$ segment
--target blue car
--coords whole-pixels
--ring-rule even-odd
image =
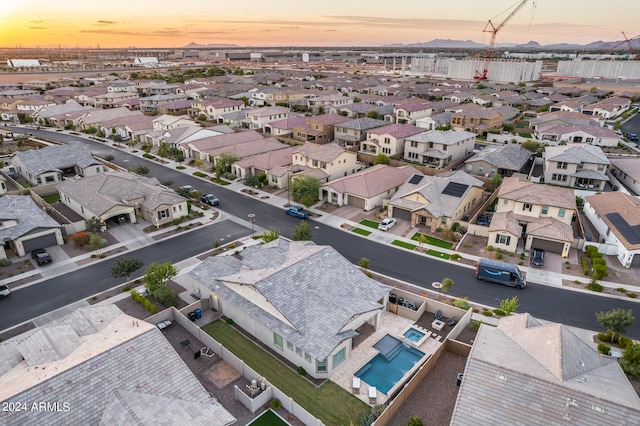
[[[306,219],[310,216],[309,212],[304,211],[302,206],[298,206],[294,205],[295,206],[290,206],[285,209],[286,214],[295,217],[302,219]]]

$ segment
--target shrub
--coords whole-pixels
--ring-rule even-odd
[[[592,264],[595,265],[606,265],[606,260],[602,258],[592,258]]]
[[[469,302],[466,298],[461,298],[456,300],[452,303],[454,306],[464,310],[468,310],[472,307],[471,306]]]
[[[229,318],[226,321],[227,324],[229,325],[233,325],[234,323],[233,319]]]
[[[621,336],[618,340],[618,345],[621,349],[625,349],[629,346],[628,345],[633,343],[633,340],[629,338]]]
[[[482,323],[481,322],[476,320],[472,320],[470,324],[473,331],[476,332],[478,331]]]
[[[488,245],[490,246],[487,246],[487,250],[490,252],[491,252],[495,249],[494,248],[492,245]]]
[[[192,173],[194,176],[198,177],[207,178],[208,176],[208,175],[202,172],[196,171]]]
[[[497,252],[495,256],[495,258],[499,260],[503,259],[503,254],[498,252]]]
[[[144,153],[143,156],[145,158],[150,159],[154,159],[157,158],[153,155],[148,153]]]
[[[482,315],[489,317],[492,317],[493,316],[493,312],[489,311],[485,311],[481,313],[483,314]]]
[[[493,312],[495,315],[501,316],[505,316],[507,314],[501,309],[494,309]]]
[[[10,265],[12,263],[10,259],[6,258],[2,258],[1,260],[0,258],[0,267],[6,267]]]
[[[450,260],[455,260],[453,261],[460,259],[461,257],[460,255],[456,253],[456,254],[451,255]]]
[[[610,352],[611,347],[608,345],[604,343],[599,343],[597,347],[599,353],[606,355],[608,355]]]
[[[302,376],[306,376],[307,374],[306,370],[301,366],[300,365],[297,369],[298,374]]]
[[[588,276],[589,272],[589,266],[585,257],[583,255],[581,258],[581,264],[583,271],[584,276]]]
[[[146,310],[152,314],[152,315],[157,313],[158,312],[158,308],[149,300],[146,297],[132,289],[130,292],[132,299],[137,303],[141,304],[144,308]]]
[[[612,337],[611,333],[607,332],[602,332],[597,334],[598,339],[602,342],[610,342],[612,341]]]
[[[592,282],[587,285],[587,288],[592,291],[598,292],[602,292],[603,290],[603,286],[597,283],[593,282]]]
[[[423,422],[420,417],[416,416],[418,415],[412,415],[407,421],[407,426],[423,426]]]
[[[124,292],[129,292],[131,290],[131,286],[129,285],[125,285],[122,290]]]
[[[270,407],[275,410],[279,409],[281,406],[281,401],[278,399],[275,398],[270,401]]]
[[[87,231],[80,231],[75,233],[70,236],[76,247],[83,247],[89,244],[91,236]]]
[[[520,258],[522,261],[525,257],[525,255],[523,251],[520,255]]]
[[[230,172],[224,172],[222,176],[226,179],[230,180],[234,180],[238,177],[236,175]]]
[[[627,296],[634,299],[637,298],[638,295],[635,293],[627,293]]]
[[[598,277],[604,277],[608,276],[608,271],[606,265],[596,264],[593,267],[593,271],[595,275],[596,273]]]
[[[625,293],[628,291],[624,288],[616,288],[616,291],[623,293]]]

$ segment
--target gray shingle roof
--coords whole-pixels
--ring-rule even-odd
[[[479,332],[469,357],[451,422],[452,425],[475,425],[479,424],[512,425],[563,425],[572,424],[597,426],[602,424],[635,425],[640,423],[640,401],[615,359],[598,354],[592,343],[587,343],[576,331],[561,324],[546,324],[525,313],[503,318],[498,327],[482,326]]]
[[[286,338],[317,359],[325,359],[343,339],[352,336],[354,332],[341,332],[344,326],[356,315],[383,308],[378,302],[390,289],[368,277],[330,246],[317,246],[311,242],[289,242],[278,240],[266,245],[249,247],[242,252],[242,261],[213,257],[207,258],[188,275],[212,290],[222,298],[243,310],[258,322]],[[272,313],[233,290],[239,286],[249,285],[265,299],[265,308],[277,310],[277,314]]]
[[[37,150],[30,150],[13,154],[22,162],[27,171],[35,175],[39,175],[47,171],[59,171],[62,169],[77,166],[83,168],[99,163],[91,155],[80,143],[73,143],[66,145],[53,145]]]
[[[544,156],[547,161],[573,163],[610,164],[602,149],[596,146],[585,144],[568,144],[570,145],[549,146],[545,148]]]
[[[457,131],[451,130],[447,131],[437,130],[419,133],[406,137],[405,140],[410,141],[414,141],[424,143],[432,142],[437,144],[452,145],[473,137],[478,136],[474,133],[465,131]]]
[[[3,195],[0,199],[0,220],[16,220],[18,225],[9,227],[0,227],[0,241],[7,239],[12,240],[16,239],[37,229],[54,228],[60,228],[60,225],[54,219],[49,216],[28,196]]]
[[[478,161],[483,161],[496,167],[497,168],[509,170],[518,171],[524,166],[533,154],[532,152],[517,145],[497,145],[493,146],[489,146],[485,148],[466,161],[465,163],[470,163]]]

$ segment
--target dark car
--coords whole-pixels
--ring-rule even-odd
[[[44,249],[38,249],[31,252],[31,257],[36,261],[38,265],[41,265],[52,262],[52,259],[49,253]]]
[[[286,214],[290,215],[291,216],[299,218],[304,219],[308,218],[310,216],[309,212],[304,211],[302,206],[297,206],[293,205],[295,206],[290,206],[285,209]]]
[[[541,267],[544,265],[544,261],[545,251],[541,249],[538,249],[534,248],[531,253],[530,264],[533,266],[537,267]]]
[[[486,215],[479,215],[476,222],[478,225],[487,226],[489,225],[489,217]]]
[[[219,199],[212,194],[205,194],[200,197],[201,202],[210,206],[218,206],[219,204]]]

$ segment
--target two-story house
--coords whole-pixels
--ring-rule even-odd
[[[224,98],[205,98],[192,101],[191,106],[188,113],[190,117],[197,118],[199,115],[204,114],[208,120],[217,121],[219,117],[225,114],[240,110],[244,108],[244,102],[240,100],[236,100]]]
[[[428,103],[422,102],[418,102],[414,100],[409,100],[399,104],[394,107],[394,114],[396,119],[396,123],[403,124],[416,124],[416,120],[425,117],[430,116],[434,110]]]
[[[494,110],[479,108],[470,108],[460,112],[452,113],[450,126],[454,130],[462,130],[471,131],[481,135],[485,134],[492,129],[499,129],[502,125],[502,115],[498,112]]]
[[[384,126],[388,125],[388,123],[384,121],[371,118],[356,118],[341,123],[337,123],[334,128],[334,133],[335,141],[340,145],[347,148],[355,147],[359,147],[361,141],[365,140],[367,136],[367,131]]]
[[[505,177],[498,191],[496,209],[489,227],[488,245],[513,252],[519,249],[527,251],[536,248],[559,254],[563,257],[567,257],[573,240],[572,222],[577,214],[577,207],[573,190],[555,186],[539,184],[513,177]]]
[[[293,165],[305,166],[314,169],[320,169],[327,175],[327,179],[331,180],[354,173],[361,169],[363,165],[357,161],[357,153],[348,151],[334,143],[330,143],[322,145],[311,143],[305,143],[296,150],[293,155]]]
[[[546,147],[543,154],[544,162],[544,175],[545,183],[574,188],[578,188],[598,190],[602,190],[609,179],[606,175],[610,163],[606,156],[600,148],[592,145],[576,144],[572,144]]]
[[[460,160],[472,153],[474,148],[476,137],[475,133],[464,131],[445,131],[436,130],[428,132],[424,132],[409,136],[405,139],[404,156],[405,159],[440,168],[444,167],[450,163]]]
[[[293,139],[301,141],[323,144],[334,141],[334,126],[337,124],[352,120],[350,118],[337,114],[322,114],[322,115],[307,117],[305,124],[297,126],[293,129]]]
[[[261,129],[266,124],[271,122],[285,119],[289,117],[290,109],[283,107],[276,106],[272,107],[257,108],[251,111],[247,112],[247,119],[249,122],[250,129]]]
[[[584,143],[592,145],[615,147],[620,143],[620,137],[615,130],[604,127],[585,125],[558,125],[544,126],[538,125],[534,134],[537,140],[563,142]]]
[[[372,155],[384,154],[390,157],[396,155],[403,155],[405,146],[405,140],[407,137],[421,133],[423,130],[411,124],[391,124],[384,126],[371,129],[366,131],[366,140],[360,142],[361,147],[360,152]]]

